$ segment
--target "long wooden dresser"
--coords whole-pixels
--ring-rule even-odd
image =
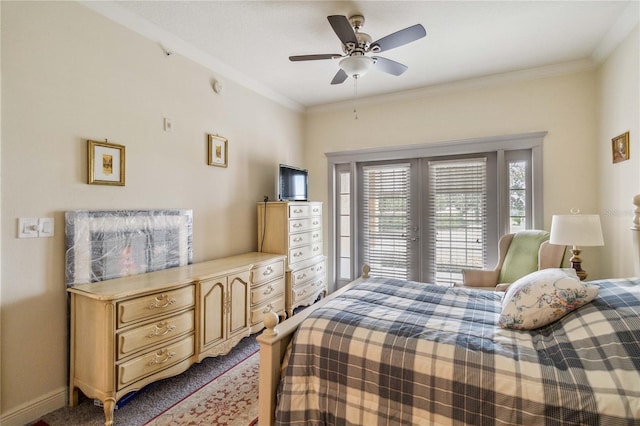
[[[264,252],[285,254],[287,258],[286,283],[286,307],[287,313],[290,317],[296,307],[310,305],[322,294],[326,294],[326,259],[323,253],[322,202],[286,202],[266,202],[258,203],[258,250]]]
[[[125,395],[157,380],[179,374],[206,357],[226,354],[243,338],[262,329],[262,320],[265,313],[272,312],[285,316],[285,256],[255,252],[169,269],[88,284],[82,284],[69,288],[71,313],[70,330],[70,407],[78,404],[78,389],[87,396],[101,401],[104,407],[105,425],[113,425],[113,412],[117,401]]]

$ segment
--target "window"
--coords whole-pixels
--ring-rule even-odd
[[[353,279],[353,266],[351,250],[352,244],[351,220],[352,216],[351,207],[351,173],[348,168],[342,167],[337,173],[337,186],[336,190],[337,196],[337,228],[336,230],[338,242],[337,249],[337,277],[339,282],[346,283]]]
[[[508,192],[508,225],[507,232],[512,233],[531,228],[531,189],[530,153],[527,151],[514,151],[505,153],[505,158],[507,166]]]

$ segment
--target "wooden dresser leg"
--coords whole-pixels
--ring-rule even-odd
[[[114,423],[114,418],[115,400],[111,398],[110,398],[104,401],[103,402],[105,418],[105,426],[112,426]]]
[[[79,399],[78,389],[72,386],[71,385],[69,392],[69,407],[74,407],[78,405]]]

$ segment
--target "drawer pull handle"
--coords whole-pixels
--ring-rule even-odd
[[[265,276],[271,275],[274,272],[271,266],[268,266],[266,270],[263,273],[264,277]]]
[[[319,222],[317,221],[313,221],[312,224],[315,225],[319,225]]]
[[[155,309],[161,308],[165,308],[171,305],[172,304],[176,303],[176,299],[173,298],[169,299],[169,296],[165,294],[166,295],[156,296],[155,300],[149,305],[148,309],[152,310]]]
[[[302,291],[297,293],[298,298],[299,297],[302,296],[306,294],[306,289]]]
[[[161,336],[165,335],[175,330],[176,326],[175,325],[171,325],[166,321],[164,322],[158,323],[154,328],[148,335],[147,337],[150,338]]]
[[[314,212],[316,213],[320,211],[319,210],[318,208],[314,208],[313,211]]]
[[[315,252],[319,250],[319,247],[314,247],[313,250]]]
[[[296,276],[296,279],[300,280],[306,278],[306,273],[303,273],[303,274]]]
[[[312,235],[312,238],[318,238],[319,236],[320,235],[316,233]]]
[[[303,224],[299,222],[296,222],[292,224],[293,228],[299,228],[303,226]]]
[[[264,314],[271,312],[272,310],[273,309],[271,304],[269,304],[264,308],[263,313],[266,313]]]
[[[303,255],[303,252],[296,252],[298,253],[294,253],[293,256],[295,257],[299,257]]]
[[[302,213],[303,211],[302,209],[298,208],[296,209],[294,209],[293,212],[296,213]]]
[[[303,238],[299,237],[295,237],[293,241],[297,243],[298,242],[304,241],[303,240]]]
[[[274,288],[271,284],[269,284],[263,293],[264,295],[268,295],[272,293],[275,289]]]
[[[149,361],[148,366],[152,366],[165,363],[171,360],[176,354],[175,352],[170,352],[166,349],[156,352],[156,353],[153,360]]]

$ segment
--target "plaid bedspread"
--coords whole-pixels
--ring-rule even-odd
[[[604,280],[591,282],[600,286],[599,296],[592,302],[548,326],[529,332],[504,330],[497,325],[501,295],[493,292],[454,288],[405,281],[371,278],[316,311],[302,323],[294,339],[279,391],[276,423],[280,425],[463,425],[640,425],[640,280]]]

